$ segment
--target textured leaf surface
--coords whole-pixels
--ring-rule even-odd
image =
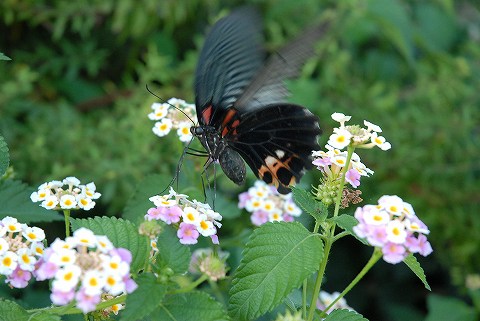
[[[323,255],[323,244],[321,240],[298,223],[275,222],[265,224],[255,230],[246,246],[239,268],[235,272],[230,293],[229,312],[233,320],[251,320],[275,307],[295,288],[299,287],[305,278],[317,270]]]
[[[189,321],[193,320],[212,321],[225,321],[230,320],[222,305],[207,294],[203,292],[191,292],[189,293],[172,295],[165,297],[164,301],[160,304],[160,307],[151,314],[151,320],[174,321]]]
[[[97,235],[106,235],[115,246],[125,248],[131,251],[132,255],[131,271],[134,272],[143,268],[149,255],[149,242],[147,237],[139,234],[136,226],[129,221],[112,217],[94,217],[96,218],[80,219],[72,219],[72,229],[75,230],[81,227],[87,228],[93,231]]]
[[[175,233],[173,228],[166,226],[160,235],[157,240],[158,254],[158,259],[159,263],[162,267],[167,266],[173,270],[176,274],[182,274],[186,272],[189,266],[191,255],[189,247],[180,243],[178,238]]]
[[[63,216],[58,213],[39,206],[39,203],[33,203],[30,198],[33,189],[28,187],[27,185],[18,181],[8,180],[0,183],[0,217],[11,216],[16,218],[21,222],[27,224],[33,222],[47,222],[63,220]]]
[[[431,291],[431,289],[427,281],[425,276],[424,271],[417,260],[413,254],[409,254],[404,260],[404,263],[412,270],[423,283],[426,289],[427,289]]]
[[[25,310],[20,306],[14,302],[5,300],[0,300],[0,321],[27,321],[29,317],[27,311]]]
[[[335,222],[339,227],[346,231],[357,239],[361,242],[366,245],[368,245],[368,242],[362,238],[358,237],[354,232],[352,228],[358,224],[358,220],[354,217],[350,215],[344,214],[343,214],[336,217],[332,217],[331,220]]]
[[[326,218],[328,214],[328,209],[322,202],[317,202],[309,192],[292,186],[293,199],[294,198],[296,204],[302,208],[302,209],[313,217],[314,217],[317,222],[323,222]]]
[[[0,136],[0,177],[4,175],[9,165],[9,160],[10,162],[9,155],[9,150],[7,145],[3,137],[4,136]]]
[[[152,273],[146,273],[141,275],[135,280],[139,286],[135,291],[127,296],[126,307],[128,307],[122,314],[121,321],[138,320],[148,315],[160,305],[166,293],[167,289],[165,285],[157,283],[157,279]]]
[[[352,311],[345,309],[341,309],[339,310],[335,310],[327,316],[324,320],[327,321],[369,321],[361,315],[354,311]]]

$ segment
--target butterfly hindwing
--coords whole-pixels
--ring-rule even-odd
[[[288,185],[293,185],[299,181],[305,170],[311,168],[311,151],[319,148],[317,141],[320,130],[316,117],[304,107],[292,104],[283,103],[266,106],[260,111],[248,113],[226,125],[223,131],[230,146],[240,154],[255,174],[266,182],[275,186],[280,193],[289,193]],[[229,128],[226,133],[225,128]]]

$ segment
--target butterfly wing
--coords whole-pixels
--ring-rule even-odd
[[[290,192],[289,185],[295,185],[303,175],[306,169],[311,168],[311,150],[318,150],[319,146],[317,142],[318,136],[321,133],[316,116],[302,106],[284,103],[265,106],[261,111],[249,112],[239,117],[233,108],[227,113],[232,115],[230,122],[226,123],[222,132],[224,138],[228,140],[230,147],[239,153],[253,171],[257,177],[276,187],[279,192],[284,194]]]
[[[262,45],[260,17],[252,8],[243,8],[218,21],[213,27],[207,36],[199,58],[195,76],[195,96],[198,119],[201,125],[211,125],[217,127],[222,123],[224,111],[233,104],[244,91],[263,64],[265,57]]]

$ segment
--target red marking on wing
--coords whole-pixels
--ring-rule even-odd
[[[211,120],[212,112],[213,108],[212,105],[207,106],[202,112],[202,118],[204,122],[204,124],[209,124]]]
[[[240,124],[240,120],[238,119],[233,120],[235,116],[236,117],[238,118],[237,110],[233,108],[232,108],[227,111],[227,112],[222,122],[222,129],[221,136],[223,137],[227,135],[233,128],[234,131],[236,127]],[[232,133],[236,134],[236,130]]]

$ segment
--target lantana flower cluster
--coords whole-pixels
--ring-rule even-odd
[[[347,116],[341,113],[334,113],[331,118],[340,123],[340,127],[334,129],[325,147],[327,151],[313,151],[312,155],[314,159],[312,163],[323,173],[323,180],[321,185],[317,189],[317,196],[324,204],[329,205],[334,203],[341,180],[341,173],[345,166],[348,166],[345,177],[346,182],[350,184],[352,188],[357,188],[360,184],[360,178],[363,176],[367,177],[375,173],[362,163],[358,154],[352,153],[351,158],[347,165],[348,151],[344,150],[347,146],[351,145],[357,148],[372,148],[376,146],[383,150],[388,150],[392,146],[379,133],[383,131],[380,127],[367,121],[364,121],[365,128],[355,125],[350,125],[346,126],[344,123],[350,120],[351,116]],[[353,204],[361,200],[356,193],[352,193],[349,189],[345,189]]]
[[[39,186],[37,191],[32,193],[30,197],[33,202],[41,202],[40,206],[41,206],[47,209],[58,210],[60,209],[65,210],[79,209],[88,210],[92,209],[96,204],[94,200],[98,199],[102,195],[96,191],[96,185],[92,182],[85,185],[80,184],[80,180],[75,177],[68,177],[60,181],[56,180],[44,183]]]
[[[38,267],[35,273],[37,280],[52,279],[52,292],[50,296],[53,303],[57,305],[66,305],[75,300],[77,307],[85,313],[94,311],[97,304],[101,302],[103,296],[107,295],[116,296],[126,293],[132,293],[138,285],[130,278],[130,265],[132,258],[130,251],[122,248],[115,248],[109,239],[105,236],[95,235],[90,229],[80,228],[64,240],[57,239],[45,250],[43,258],[38,263]]]
[[[154,127],[152,129],[154,134],[160,137],[166,136],[171,130],[175,130],[181,142],[188,142],[192,139],[192,135],[190,131],[191,124],[193,123],[189,120],[194,118],[196,114],[194,104],[188,104],[183,100],[175,98],[171,98],[165,103],[153,103],[151,107],[152,112],[148,114],[149,119],[155,121]],[[189,119],[184,115],[188,115]],[[183,115],[182,110],[185,114]]]
[[[172,187],[170,187],[169,193],[161,196],[159,194],[148,199],[153,202],[156,207],[150,208],[144,218],[149,221],[154,220],[160,220],[169,225],[173,225],[178,228],[177,236],[182,244],[196,244],[200,235],[211,238],[214,244],[218,244],[217,228],[221,228],[221,223],[222,217],[219,213],[212,210],[210,206],[196,200],[190,201],[187,195],[176,193]]]
[[[295,217],[301,216],[302,210],[295,204],[291,193],[284,195],[281,194],[272,186],[267,185],[264,181],[257,180],[252,187],[249,188],[248,191],[239,194],[239,200],[238,207],[242,209],[245,208],[248,212],[252,213],[251,217],[251,221],[254,225],[259,226],[267,222],[278,221],[293,221]]]
[[[28,225],[19,223],[16,218],[7,216],[0,221],[0,275],[6,275],[6,283],[15,288],[23,288],[27,286],[37,263],[38,259],[42,257],[44,250],[44,246],[43,242],[45,238],[45,233],[41,228],[35,227],[29,227]]]
[[[423,256],[427,256],[432,252],[432,248],[426,237],[429,233],[428,227],[417,217],[411,204],[403,201],[400,197],[396,196],[385,195],[380,198],[377,205],[367,205],[357,208],[355,213],[355,217],[360,223],[352,229],[356,235],[367,240],[370,245],[381,248],[384,260],[389,263],[394,264],[401,262],[411,253],[418,253]]]

